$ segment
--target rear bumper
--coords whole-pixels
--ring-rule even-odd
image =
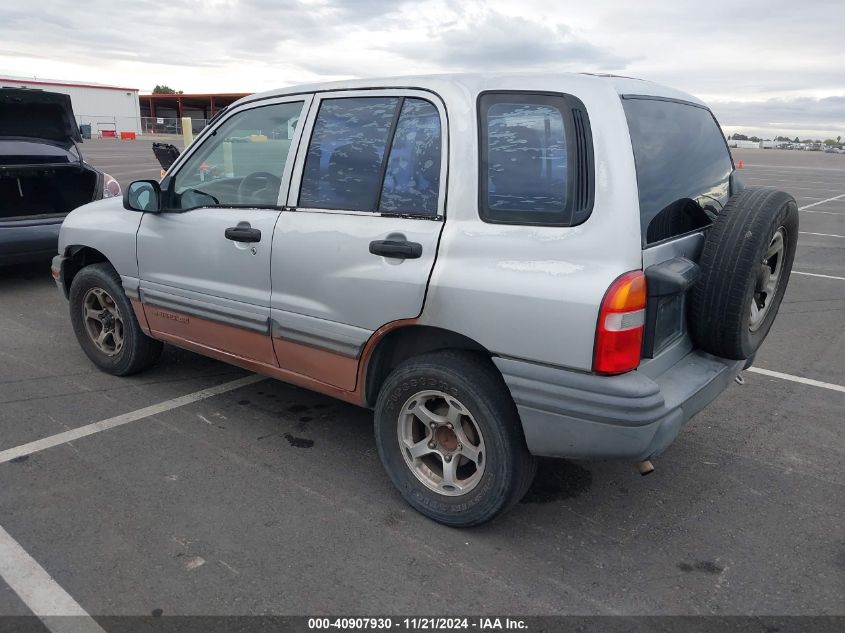
[[[658,455],[673,441],[685,423],[719,395],[748,363],[719,358],[700,351],[692,351],[657,376],[651,377],[636,371],[618,376],[599,376],[510,359],[494,358],[517,405],[530,453],[541,456],[579,458],[620,458],[645,459]]]
[[[0,265],[4,265],[34,261],[52,256],[57,252],[59,233],[64,216],[33,220],[0,221]]]

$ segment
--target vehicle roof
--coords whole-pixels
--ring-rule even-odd
[[[682,100],[705,105],[701,100],[687,93],[646,80],[613,75],[582,73],[562,73],[511,72],[507,73],[476,73],[415,75],[344,80],[288,86],[247,96],[232,104],[237,105],[251,101],[304,93],[346,90],[384,88],[416,88],[433,91],[446,99],[450,93],[470,94],[474,96],[483,91],[502,90],[514,90],[561,91],[610,87],[619,94],[634,94]]]

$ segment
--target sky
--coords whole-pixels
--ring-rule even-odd
[[[542,71],[607,72],[652,80],[689,92],[708,102],[728,134],[737,131],[769,138],[779,134],[826,139],[845,134],[845,0],[648,0],[569,2],[562,0],[186,0],[42,0],[38,1],[4,0],[0,5],[0,74],[104,83],[150,91],[158,83],[188,92],[254,92],[301,83],[347,78],[446,72],[501,71]]]

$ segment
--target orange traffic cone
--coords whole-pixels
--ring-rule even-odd
[[[743,169],[743,161],[739,159],[737,167],[739,169]]]

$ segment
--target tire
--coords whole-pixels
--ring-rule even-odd
[[[95,365],[106,373],[123,376],[139,372],[152,366],[160,356],[164,344],[145,335],[141,330],[131,304],[126,296],[119,275],[109,263],[99,263],[84,267],[77,273],[72,282],[69,294],[70,315],[73,328],[78,341],[84,352]],[[86,307],[90,314],[98,313],[100,318],[85,317]],[[106,333],[100,342],[95,341],[96,335]]]
[[[702,350],[724,358],[742,360],[752,357],[768,334],[784,295],[795,256],[799,225],[797,204],[790,194],[771,188],[748,188],[732,197],[714,222],[707,235],[700,260],[701,275],[693,290],[690,314],[690,330],[694,341]],[[782,249],[775,257],[770,257],[778,242]]]
[[[536,473],[536,460],[527,450],[517,410],[503,379],[488,358],[464,351],[443,351],[423,355],[405,361],[388,376],[378,396],[375,411],[375,435],[378,452],[388,476],[408,503],[425,516],[449,526],[466,527],[484,523],[510,508],[524,496]],[[435,449],[415,460],[408,445],[431,448],[433,442]],[[447,478],[447,462],[454,467],[455,479]],[[446,420],[460,421],[451,434]],[[436,430],[431,427],[432,417],[437,417]],[[448,480],[457,482],[450,491]],[[416,407],[421,403],[428,413]]]

